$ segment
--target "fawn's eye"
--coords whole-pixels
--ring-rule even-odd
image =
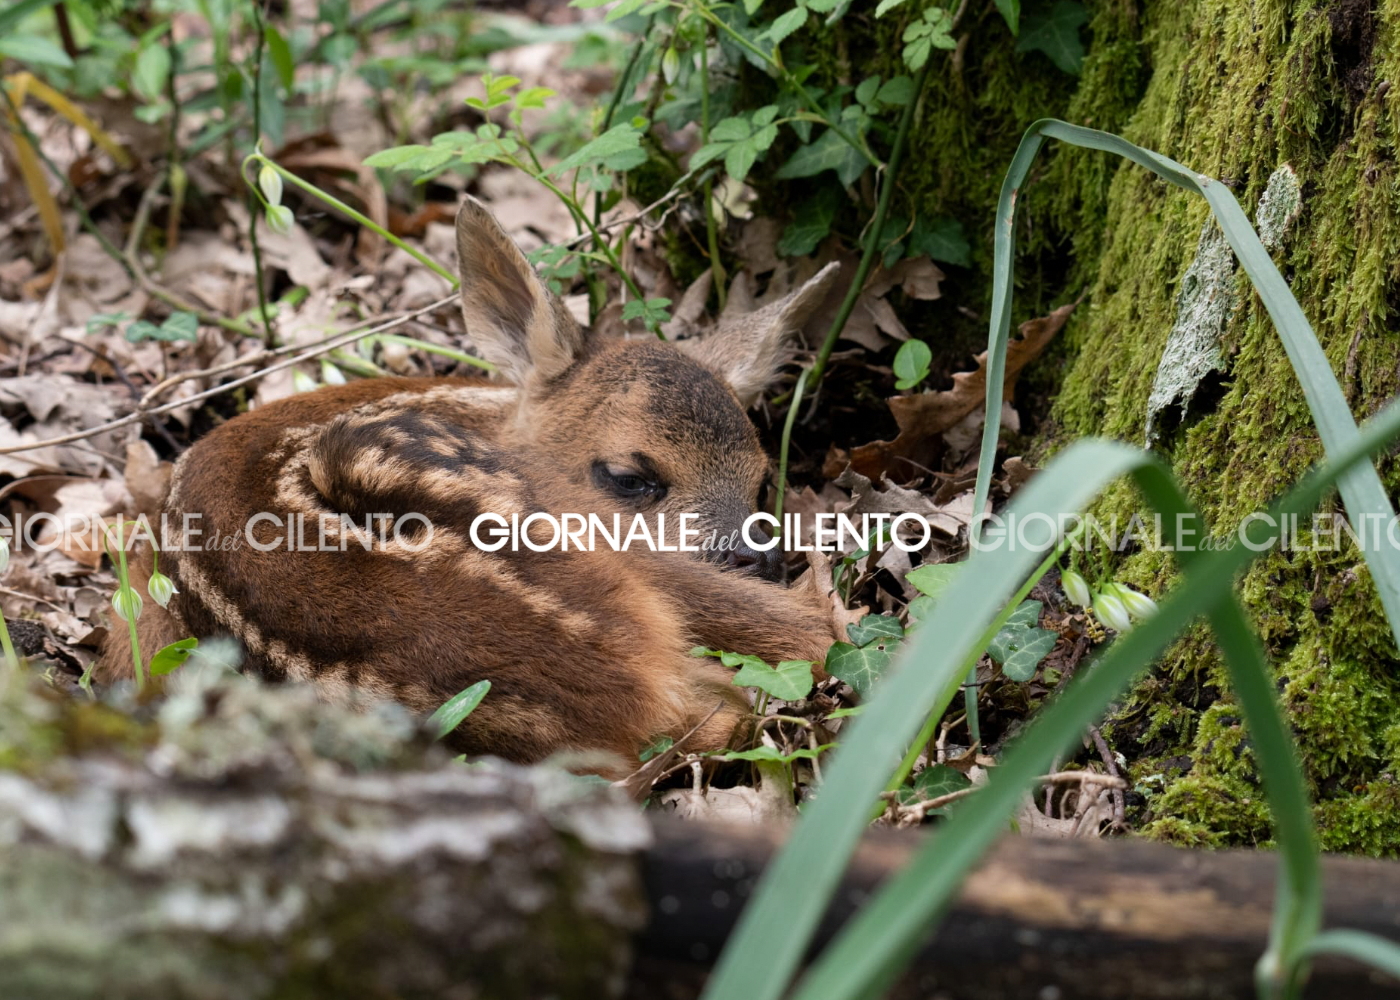
[[[652,498],[664,494],[666,488],[650,476],[630,467],[603,462],[596,462],[593,467],[593,475],[595,482],[600,488],[621,498],[632,499]]]

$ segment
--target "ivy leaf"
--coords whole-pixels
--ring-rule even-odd
[[[893,363],[894,374],[897,378],[896,389],[903,391],[918,385],[928,375],[932,358],[932,351],[925,342],[912,338],[900,346]]]
[[[1007,625],[988,644],[988,654],[1001,665],[1005,676],[1014,681],[1027,681],[1032,678],[1038,665],[1054,648],[1060,635],[1052,630]]]
[[[1082,3],[1077,0],[1058,0],[1048,11],[1036,11],[1026,17],[1016,47],[1017,52],[1040,51],[1049,57],[1059,69],[1072,75],[1079,75],[1085,52],[1080,36],[1080,27],[1088,21],[1088,15]]]
[[[1003,628],[1014,627],[1035,628],[1038,624],[1041,611],[1043,606],[1041,601],[1027,600],[1020,604],[1008,619]]]
[[[800,147],[773,175],[778,179],[798,179],[817,175],[829,169],[836,171],[843,185],[850,186],[864,171],[868,163],[860,152],[849,145],[833,129],[826,129],[814,143]]]
[[[935,599],[926,594],[919,594],[909,604],[907,610],[909,622],[908,629],[911,630],[931,615],[936,605]]]
[[[642,133],[636,126],[630,123],[625,123],[613,127],[594,139],[547,171],[546,175],[558,175],[583,166],[595,164],[619,153],[639,147]]]
[[[829,234],[838,207],[838,192],[827,184],[817,195],[801,205],[793,220],[786,226],[777,244],[777,252],[784,257],[804,256],[815,251],[817,247]]]
[[[147,321],[139,320],[127,326],[125,337],[128,342],[137,343],[148,340],[171,341],[193,341],[197,339],[198,318],[189,312],[174,312],[159,327]]]
[[[964,267],[971,267],[970,246],[961,223],[952,218],[945,216],[929,219],[922,216],[916,219],[909,241],[908,257],[925,256],[938,261]]]
[[[451,698],[433,713],[429,720],[429,724],[436,724],[438,728],[438,739],[442,739],[454,730],[475,710],[490,690],[491,684],[489,680],[482,680],[470,686]]]
[[[155,653],[149,664],[148,669],[151,676],[165,676],[182,666],[198,646],[198,640],[192,637],[179,640],[164,647]]]
[[[847,632],[852,643],[858,647],[863,647],[880,638],[899,639],[904,638],[904,630],[897,617],[890,615],[883,614],[879,615],[867,615],[859,621],[847,624]]]
[[[957,770],[945,764],[936,764],[926,768],[917,775],[911,785],[899,789],[899,800],[902,805],[909,805],[938,798],[971,787],[972,783],[969,778]],[[926,815],[945,815],[949,806],[944,806],[936,809],[929,810]]]
[[[871,689],[888,667],[899,644],[897,640],[886,638],[878,638],[863,647],[841,642],[834,643],[827,652],[826,671],[850,685],[860,696],[865,696]]]
[[[924,564],[912,570],[906,574],[905,580],[925,595],[935,600],[955,581],[962,564],[958,563],[942,563],[938,564]]]
[[[809,693],[813,685],[812,664],[808,661],[782,661],[775,668],[757,657],[726,654],[720,658],[727,665],[736,665],[727,661],[727,657],[738,657],[741,666],[731,682],[736,686],[757,688],[780,700],[789,702],[799,700]]]

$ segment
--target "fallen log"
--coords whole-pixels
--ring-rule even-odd
[[[1266,946],[1278,861],[1276,854],[1253,851],[1191,851],[1140,840],[1052,840],[1007,836],[990,850],[891,997],[954,1000],[1113,998],[1144,1000],[1254,998],[1253,965]],[[628,996],[681,1000],[696,997],[706,974],[731,932],[756,879],[781,844],[781,834],[747,827],[719,828],[655,821],[655,841],[642,860],[651,918],[639,941]],[[1326,893],[1325,926],[1358,929],[1400,941],[1400,862],[1330,856],[1322,859]],[[816,936],[817,952],[885,879],[898,875],[927,834],[877,828],[866,835]],[[1400,982],[1351,962],[1332,958],[1317,962],[1306,997],[1400,997]]]
[[[320,703],[305,689],[193,678],[163,701],[110,706],[30,691],[0,693],[0,999],[65,1000],[72,998],[243,1000],[292,996],[386,998],[696,998],[758,876],[781,843],[782,831],[648,820],[626,798],[555,769],[455,763],[424,737],[416,721],[391,705],[356,713]],[[950,998],[1251,997],[1251,970],[1266,940],[1277,858],[1261,852],[1187,852],[1141,841],[1050,841],[1008,837],[991,851],[892,996]],[[1391,862],[1327,858],[1327,922],[1400,940],[1400,867]],[[881,881],[898,874],[924,836],[876,829],[864,839],[814,945],[820,948]],[[1397,984],[1349,962],[1319,962],[1309,996],[1396,997]]]

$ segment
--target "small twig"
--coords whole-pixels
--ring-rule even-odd
[[[138,403],[136,411],[124,417],[81,431],[41,441],[0,448],[0,454],[10,454],[82,440],[141,421],[149,415],[163,414],[215,396],[366,337],[381,333],[410,321],[420,315],[442,307],[452,301],[453,296],[420,308],[383,324],[350,334],[340,335],[283,361],[229,382],[178,400],[157,406],[151,406]],[[192,377],[191,373],[166,380],[158,388]]]
[[[1114,805],[1114,814],[1113,825],[1114,829],[1122,829],[1125,824],[1125,800],[1123,789],[1127,785],[1122,780],[1115,760],[1098,726],[1091,725],[1088,730],[1108,771],[1108,775],[1119,782],[1111,787]]]

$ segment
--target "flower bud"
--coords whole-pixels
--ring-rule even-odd
[[[1097,618],[1104,624],[1119,632],[1127,632],[1131,627],[1131,619],[1122,601],[1116,594],[1105,591],[1096,595],[1093,600],[1093,610]]]
[[[129,622],[139,619],[143,606],[143,601],[139,593],[130,587],[120,587],[113,596],[112,603],[114,612],[121,620]]]
[[[294,215],[291,209],[285,206],[273,205],[266,210],[265,216],[267,224],[272,231],[281,235],[285,235],[291,232],[295,224]]]
[[[293,369],[292,375],[294,391],[298,393],[311,391],[319,387],[315,379],[300,369]]]
[[[668,84],[674,83],[678,75],[680,66],[680,59],[678,51],[673,46],[667,48],[662,59],[661,66],[664,80]]]
[[[321,374],[322,382],[327,385],[343,385],[347,383],[347,379],[339,367],[332,362],[326,359],[321,359]]]
[[[150,577],[147,589],[150,596],[162,609],[167,607],[172,596],[179,592],[172,579],[156,570]]]
[[[264,164],[259,172],[258,179],[258,184],[269,206],[280,206],[283,189],[283,182],[280,174],[270,165]]]
[[[1111,585],[1114,593],[1121,601],[1131,616],[1136,619],[1143,620],[1157,613],[1158,607],[1155,601],[1146,595],[1122,584],[1115,583]]]
[[[1061,585],[1064,592],[1071,602],[1081,607],[1089,607],[1092,600],[1089,588],[1084,578],[1078,573],[1072,570],[1068,570],[1061,573]]]

